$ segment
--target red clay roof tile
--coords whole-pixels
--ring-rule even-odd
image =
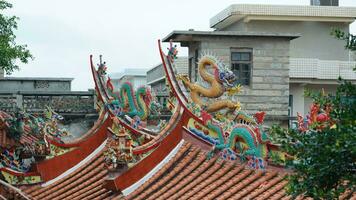
[[[152,199],[156,200],[179,199],[216,199],[220,200],[227,199],[292,199],[291,196],[287,196],[284,188],[288,182],[282,178],[287,174],[274,169],[268,169],[266,172],[249,169],[243,164],[222,160],[215,157],[210,160],[206,160],[206,153],[188,142],[185,142],[173,158],[172,158],[148,180],[127,196],[107,190],[104,186],[104,182],[107,175],[107,171],[104,167],[102,153],[99,154],[90,161],[66,177],[53,184],[46,187],[35,186],[22,190],[34,199],[59,199],[68,200],[91,199]],[[342,195],[341,198],[348,199],[356,199],[355,193],[348,192]],[[298,199],[304,199],[302,196]]]

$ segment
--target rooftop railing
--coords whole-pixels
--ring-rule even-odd
[[[52,108],[57,112],[64,114],[84,114],[95,113],[95,96],[94,91],[86,91],[84,92],[28,92],[6,93],[0,92],[0,110],[8,112],[12,112],[19,108],[23,108],[26,112],[30,112],[35,113],[44,111],[47,105]]]
[[[311,78],[315,79],[334,80],[338,79],[339,76],[346,80],[356,80],[356,74],[353,70],[356,66],[356,62],[352,61],[323,60],[304,58],[290,58],[290,78]]]

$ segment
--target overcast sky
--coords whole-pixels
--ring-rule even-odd
[[[89,68],[89,54],[96,56],[103,54],[109,68],[109,72],[119,72],[124,68],[150,68],[159,63],[160,59],[157,49],[157,40],[164,37],[174,30],[187,30],[192,28],[196,30],[209,30],[209,19],[231,4],[242,3],[277,4],[309,5],[310,0],[174,0],[140,0],[132,0],[128,1],[118,0],[26,0],[7,0],[15,6],[10,12],[20,17],[19,26],[17,33],[17,40],[19,44],[27,44],[36,59],[25,65],[21,64],[21,70],[11,76],[50,77],[73,77],[72,90],[85,90],[94,87]],[[340,0],[340,6],[356,6],[356,0]],[[352,26],[351,32],[356,32],[355,22]]]

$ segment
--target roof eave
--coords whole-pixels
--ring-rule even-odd
[[[356,18],[352,17],[325,17],[303,16],[278,16],[252,15],[231,15],[213,24],[211,23],[209,28],[220,29],[224,28],[232,24],[241,21],[242,19],[244,23],[247,23],[253,21],[300,21],[321,22],[332,22],[349,23],[349,24],[354,22]]]
[[[249,16],[257,15],[262,16],[274,16],[282,18],[285,16],[298,18],[301,20],[308,18],[315,21],[316,19],[320,17],[322,21],[326,21],[325,18],[329,18],[331,21],[346,22],[354,21],[356,17],[356,7],[315,6],[277,5],[250,4],[249,4],[233,4],[228,7],[220,12],[210,19],[210,28],[222,28],[227,27],[222,25],[229,21],[233,19],[229,24],[236,22],[242,18]]]
[[[194,36],[200,37],[199,36],[220,37],[281,37],[293,39],[300,37],[300,35],[298,34],[291,34],[271,33],[250,32],[229,31],[173,31],[168,35],[164,38],[161,40],[164,42],[168,42],[171,40],[174,42],[184,42],[195,41]]]
[[[175,34],[176,36],[176,31],[172,31],[172,32],[167,35],[167,36],[162,39],[162,42],[168,42],[172,39]]]

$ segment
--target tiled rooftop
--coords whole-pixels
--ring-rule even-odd
[[[108,171],[104,167],[104,158],[102,152],[101,152],[85,164],[64,178],[50,185],[45,187],[37,186],[30,187],[23,190],[30,198],[35,199],[43,199],[60,200],[69,199],[73,200],[82,199],[101,199],[108,198],[113,196],[113,192],[109,191],[104,188],[104,182]]]
[[[185,142],[181,149],[172,160],[168,163],[153,176],[136,190],[127,196],[126,199],[202,199],[241,199],[245,198],[250,199],[274,199],[289,198],[283,189],[287,182],[283,179],[285,174],[275,170],[270,170],[266,172],[256,171],[247,168],[243,165],[221,160],[216,158],[209,160],[206,159],[206,152],[201,151],[200,148],[194,146],[187,142]]]
[[[288,182],[284,178],[286,174],[284,170],[272,168],[264,172],[248,169],[245,165],[234,162],[220,160],[216,157],[210,160],[206,160],[206,152],[188,142],[184,143],[175,156],[156,173],[134,191],[125,197],[121,194],[112,192],[104,187],[104,182],[107,175],[107,171],[104,167],[104,160],[102,152],[97,155],[84,165],[73,172],[64,178],[46,187],[35,186],[24,188],[23,191],[32,199],[60,200],[65,199],[75,200],[84,199],[125,199],[129,200],[133,199],[137,200],[142,199],[146,200],[187,199],[276,199],[293,199],[286,195],[284,188]],[[351,198],[351,191],[340,197],[340,199],[356,199],[355,193]],[[307,198],[299,197],[298,199],[309,199]]]

